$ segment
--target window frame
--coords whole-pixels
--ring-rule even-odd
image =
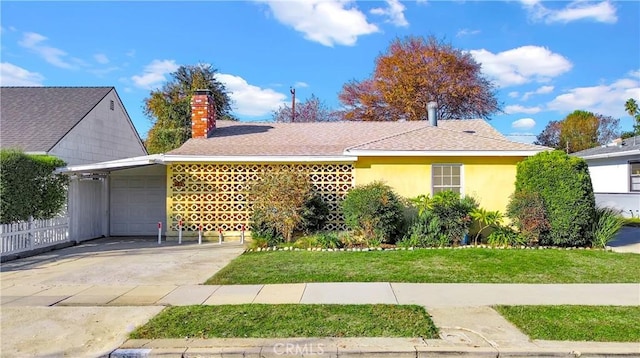
[[[635,165],[640,166],[640,161],[629,161],[628,164],[628,176],[629,184],[628,189],[629,187],[629,192],[640,192],[640,174],[633,174],[633,169],[632,171],[633,165]],[[633,182],[633,178],[638,178],[638,184],[639,188],[635,190],[633,188],[634,184]]]
[[[448,188],[453,189],[451,188],[459,187],[460,196],[464,195],[465,178],[464,175],[464,165],[461,163],[431,163],[431,183],[430,187],[432,196],[436,194],[435,189],[438,188]],[[458,167],[460,171],[460,185],[444,185],[444,184],[436,186],[435,183],[435,167],[442,167],[440,168],[449,167]],[[447,189],[441,190],[443,191]]]

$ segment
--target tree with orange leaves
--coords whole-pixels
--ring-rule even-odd
[[[408,37],[404,39],[394,39],[388,49],[376,59],[374,72],[371,78],[360,81],[352,80],[344,85],[338,97],[346,109],[342,112],[343,119],[350,120],[378,121],[413,120],[427,120],[427,103],[434,101],[438,103],[438,118],[443,119],[487,118],[492,114],[500,110],[496,97],[493,83],[484,77],[481,71],[481,65],[476,62],[471,55],[434,38]]]

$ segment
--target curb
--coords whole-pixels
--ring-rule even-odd
[[[385,357],[411,358],[442,357],[465,357],[494,358],[507,357],[511,358],[524,357],[602,358],[607,357],[640,357],[640,345],[633,343],[612,343],[541,341],[528,342],[527,347],[500,347],[460,345],[437,339],[431,340],[400,338],[352,338],[348,339],[328,338],[236,339],[221,339],[169,339],[147,340],[129,340],[120,347],[103,358],[140,358],[161,357],[165,358],[176,357],[184,358],[235,357],[273,358],[278,357]],[[554,345],[545,347],[546,342]],[[542,347],[535,344],[542,343]]]

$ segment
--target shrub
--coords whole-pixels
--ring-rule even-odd
[[[301,230],[308,234],[322,229],[326,222],[329,213],[329,209],[327,205],[317,193],[313,193],[303,205],[302,212]]]
[[[494,246],[510,246],[523,245],[526,243],[527,239],[522,235],[517,232],[510,227],[506,226],[498,226],[488,235],[487,240],[487,244]]]
[[[346,225],[364,238],[365,241],[378,240],[382,242],[394,243],[396,240],[402,226],[403,214],[402,206],[399,198],[389,186],[379,182],[376,182],[366,185],[353,188],[348,194],[343,203],[342,207]]]
[[[272,237],[271,233],[275,231],[281,237],[290,242],[295,228],[302,224],[304,220],[305,204],[312,200],[313,196],[311,183],[306,175],[298,172],[284,171],[276,171],[263,174],[262,179],[251,186],[250,197],[253,204],[252,225],[252,230],[257,230],[258,236],[262,233],[266,237]]]
[[[407,239],[405,239],[418,246],[424,247],[431,246],[442,246],[452,244],[458,244],[463,238],[468,231],[471,221],[470,213],[477,207],[476,201],[472,198],[468,196],[460,197],[460,194],[450,191],[438,192],[434,197],[429,200],[427,196],[422,196],[412,200],[414,203],[419,202],[423,209],[409,229]]]
[[[614,209],[606,207],[597,207],[592,229],[593,231],[593,236],[592,245],[598,247],[604,248],[610,241],[614,239],[616,235],[625,223],[625,219],[620,214],[620,212]]]
[[[521,233],[524,238],[531,244],[538,244],[548,245],[545,235],[549,232],[550,225],[541,196],[538,193],[525,190],[521,190],[512,194],[507,209],[507,216],[512,219],[514,223]]]
[[[53,217],[63,209],[66,202],[66,196],[68,179],[66,175],[54,174],[55,169],[65,165],[64,161],[52,156],[44,155],[28,155],[18,150],[0,150],[0,164],[1,168],[0,179],[0,223],[7,223],[28,220],[30,216],[36,219],[48,219]]]
[[[587,164],[582,158],[570,156],[561,151],[539,153],[520,162],[517,167],[516,185],[515,192],[527,191],[540,194],[550,226],[548,232],[542,233],[541,242],[559,246],[581,246],[587,244],[591,237],[591,226],[595,213],[595,201]]]

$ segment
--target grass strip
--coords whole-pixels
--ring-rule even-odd
[[[286,251],[264,252],[248,252],[238,257],[208,280],[205,284],[256,284],[334,282],[401,282],[424,283],[640,283],[640,254],[624,254],[595,250],[519,250],[470,248],[466,249],[443,249],[403,251],[345,252]]]
[[[131,338],[140,339],[181,338],[277,338],[300,337],[415,337],[432,338],[437,337],[437,329],[423,307],[414,305],[316,305],[294,304],[266,305],[262,304],[243,304],[245,305],[195,306],[167,307],[143,326],[131,333]]]
[[[525,333],[532,339],[578,341],[613,342],[640,342],[640,306],[625,307],[621,306],[584,306],[560,305],[558,306],[495,306],[496,310]]]

